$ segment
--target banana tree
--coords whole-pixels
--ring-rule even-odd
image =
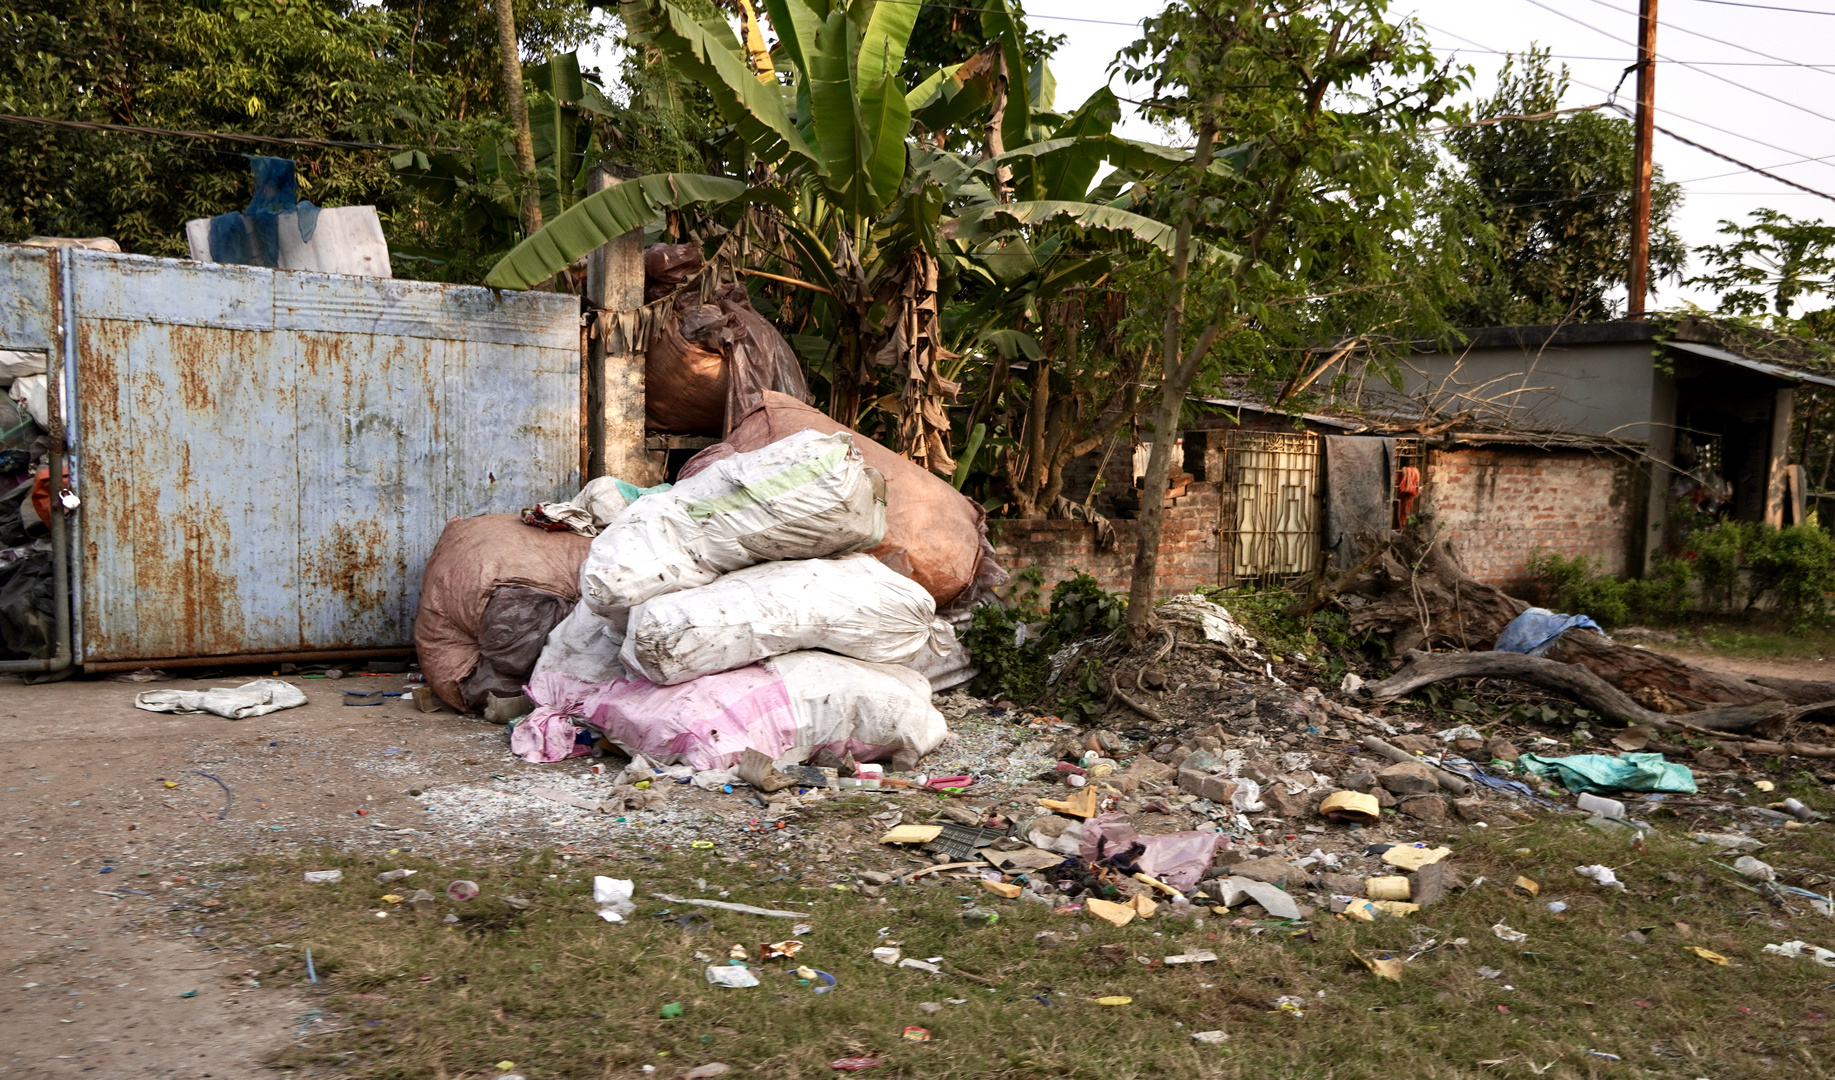
[[[1114,106],[1112,97],[1067,119],[1049,112],[1049,73],[1028,71],[1018,43],[1023,29],[1006,0],[984,0],[983,29],[1000,44],[907,88],[897,76],[919,6],[899,0],[764,0],[789,81],[761,83],[733,29],[719,16],[701,20],[669,0],[635,0],[620,7],[633,43],[659,52],[680,74],[708,88],[723,117],[747,150],[756,184],[705,176],[647,177],[582,199],[512,251],[486,279],[493,287],[528,288],[611,237],[691,202],[748,202],[760,208],[739,225],[772,241],[748,248],[749,269],[788,282],[803,295],[785,305],[800,313],[796,341],[825,340],[818,376],[828,377],[830,414],[855,427],[875,405],[894,415],[895,448],[944,476],[954,472],[946,405],[957,393],[958,355],[946,346],[942,314],[964,270],[978,282],[997,284],[996,268],[1039,232],[1120,236],[1170,252],[1173,230],[1122,205],[1086,201],[1089,181],[1104,160],[1145,169],[1181,163],[1189,155],[1115,139],[1095,115]],[[945,147],[980,144],[979,160]],[[897,390],[879,392],[888,373]]]

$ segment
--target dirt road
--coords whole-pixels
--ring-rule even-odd
[[[213,947],[214,865],[253,854],[329,846],[388,849],[428,843],[425,813],[407,792],[436,780],[484,779],[517,764],[504,754],[502,729],[446,713],[420,714],[402,697],[368,709],[342,707],[343,689],[401,689],[402,677],[298,681],[310,698],[303,707],[244,721],[156,714],[132,707],[137,691],[240,684],[244,676],[201,681],[184,679],[148,685],[103,680],[26,686],[11,677],[0,681],[0,718],[9,734],[0,795],[0,885],[6,892],[0,911],[0,1076],[21,1078],[254,1077],[276,1075],[261,1064],[272,1051],[310,1031],[319,1018],[309,1001],[252,984],[241,953]]]

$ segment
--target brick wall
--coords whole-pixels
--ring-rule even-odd
[[[1464,567],[1478,580],[1521,595],[1531,595],[1527,561],[1538,548],[1567,556],[1588,555],[1605,574],[1624,575],[1638,522],[1634,494],[1637,478],[1636,463],[1611,453],[1514,449],[1429,451],[1424,506],[1447,537]]]
[[[1081,572],[1090,574],[1106,589],[1125,592],[1130,586],[1137,534],[1135,521],[1112,519],[1117,541],[1109,551],[1097,551],[1095,526],[1085,522],[1005,519],[989,521],[992,543],[1002,564],[1012,575],[1036,566],[1044,578],[1044,590]],[[1163,514],[1162,545],[1159,560],[1159,583],[1162,594],[1188,592],[1199,584],[1216,584],[1218,568],[1217,534],[1218,498],[1216,484],[1196,483]]]

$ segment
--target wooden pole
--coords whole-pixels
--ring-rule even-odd
[[[1633,207],[1631,264],[1628,286],[1627,317],[1641,320],[1645,314],[1649,283],[1649,257],[1653,163],[1652,158],[1656,61],[1657,0],[1640,0],[1636,121],[1635,126],[1635,183]]]

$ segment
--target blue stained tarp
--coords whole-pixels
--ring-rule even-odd
[[[1543,656],[1559,637],[1569,629],[1580,627],[1603,630],[1590,616],[1559,614],[1546,609],[1531,607],[1507,625],[1494,644],[1494,650],[1525,654],[1538,657]]]
[[[246,154],[250,163],[254,189],[250,203],[244,211],[217,215],[209,220],[209,253],[213,261],[276,268],[279,264],[279,218],[285,214],[297,214],[297,227],[302,241],[309,243],[315,231],[318,209],[311,202],[299,200],[296,165],[289,159]]]

